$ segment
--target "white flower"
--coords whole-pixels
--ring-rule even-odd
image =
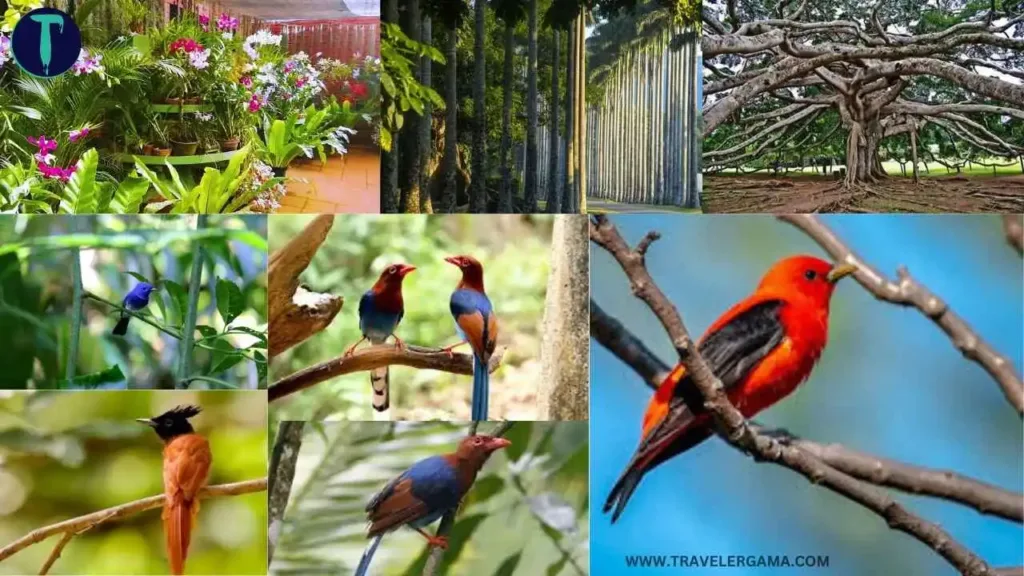
[[[301,147],[308,159],[309,158],[313,158],[313,154],[314,150],[311,146],[302,145]]]
[[[223,31],[222,36],[225,40],[229,41],[233,40],[234,34],[231,32],[224,32]]]
[[[206,113],[198,112],[195,114],[197,118],[198,119],[202,121],[209,121],[213,119],[214,115],[211,113]]]
[[[207,68],[209,64],[208,60],[211,54],[210,49],[204,49],[206,50],[192,52],[189,56],[190,62],[193,67],[200,70]]]

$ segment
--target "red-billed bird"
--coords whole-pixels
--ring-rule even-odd
[[[404,343],[394,333],[404,314],[404,303],[402,293],[403,278],[417,268],[403,264],[394,264],[387,267],[381,274],[372,288],[365,293],[360,300],[359,307],[360,329],[363,336],[345,352],[345,357],[350,356],[362,341],[369,340],[371,344],[384,344],[389,337],[394,337],[397,349],[404,347]],[[372,404],[374,409],[380,412],[386,411],[389,407],[389,368],[385,366],[371,370],[370,380],[373,393]]]
[[[487,420],[489,381],[488,363],[495,349],[498,333],[498,322],[484,288],[483,268],[480,262],[473,257],[464,255],[448,257],[446,261],[460,268],[463,277],[450,298],[450,311],[456,322],[456,329],[463,342],[446,348],[448,352],[463,343],[468,343],[473,351],[473,385],[471,415],[473,421]]]
[[[406,525],[414,529],[426,538],[429,545],[447,548],[447,539],[442,536],[431,536],[423,529],[447,514],[455,512],[474,482],[479,471],[494,451],[509,446],[511,442],[503,438],[481,435],[475,435],[462,439],[455,453],[429,457],[416,463],[406,471],[391,481],[371,499],[366,508],[368,520],[371,524],[368,533],[371,542],[361,559],[355,576],[364,576],[384,534]]]
[[[835,266],[811,256],[795,256],[778,261],[765,275],[753,294],[731,308],[710,326],[699,342],[698,350],[712,371],[721,381],[731,402],[747,419],[789,395],[808,377],[826,344],[830,300],[837,281],[855,271],[855,267],[848,265]],[[612,523],[617,520],[644,475],[665,461],[694,447],[712,434],[712,416],[704,409],[701,395],[681,364],[676,366],[651,399],[644,417],[641,442],[624,472],[612,488],[603,509],[606,513],[613,508]]]
[[[137,421],[151,426],[164,443],[163,458],[163,478],[165,498],[162,517],[166,539],[167,552],[172,574],[179,575],[183,573],[192,531],[199,509],[198,493],[206,485],[212,458],[207,440],[195,433],[188,419],[200,413],[200,408],[193,406],[180,406],[151,419],[138,419]]]

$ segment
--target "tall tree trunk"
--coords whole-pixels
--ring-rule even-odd
[[[404,124],[402,129],[406,132],[407,137],[402,138],[402,144],[399,150],[399,184],[401,191],[402,209],[403,213],[420,213],[420,201],[421,162],[422,158],[421,141],[421,124],[425,119],[410,109],[404,115]],[[422,21],[420,13],[419,0],[403,0],[402,28],[409,39],[415,42],[421,42],[421,27]],[[421,78],[418,61],[414,59],[411,65],[413,78]]]
[[[298,456],[301,446],[305,421],[282,421],[279,425],[271,455],[269,469],[268,510],[269,523],[268,536],[268,561],[272,557],[283,528],[283,519],[291,491]]]
[[[512,90],[513,82],[514,34],[514,24],[508,21],[505,25],[504,38],[503,104],[502,113],[502,132],[499,152],[502,178],[498,209],[499,213],[513,213],[512,190],[511,140]]]
[[[433,114],[432,105],[428,100],[424,105],[424,111],[420,124],[420,138],[419,142],[420,154],[420,178],[419,182],[420,196],[420,203],[419,208],[421,213],[433,213],[433,207],[428,185],[431,175],[426,168],[432,153],[432,134]],[[432,61],[429,57],[423,56],[420,63],[421,84],[428,87],[432,87]],[[430,16],[425,16],[422,23],[422,43],[432,45],[432,22]]]
[[[862,123],[858,122],[852,125],[847,142],[846,162],[847,166],[846,185],[869,183],[886,176],[880,165],[878,154],[878,146],[881,139],[877,122]]]
[[[551,83],[552,87],[549,105],[551,118],[549,123],[550,149],[548,160],[548,190],[547,213],[557,213],[561,211],[561,200],[559,194],[558,170],[559,132],[559,74],[560,62],[559,53],[560,41],[559,32],[556,28],[554,32],[551,74],[552,78]]]
[[[526,104],[527,122],[525,176],[525,193],[526,213],[533,213],[537,211],[537,182],[538,164],[537,143],[538,121],[538,86],[537,82],[538,66],[538,26],[537,22],[538,0],[529,0],[528,15],[528,51],[527,74],[527,97]]]
[[[381,189],[381,213],[398,213],[400,205],[400,193],[398,183],[398,161],[399,135],[397,131],[392,134],[390,151],[382,150],[381,159],[382,182]],[[394,23],[398,22],[398,13],[397,0],[385,0],[383,9],[384,21]],[[382,99],[382,109],[386,110],[393,104],[393,100],[384,92]]]
[[[446,117],[445,122],[443,166],[443,189],[440,205],[440,211],[444,213],[452,213],[456,210],[457,190],[456,175],[458,162],[457,145],[457,128],[458,106],[457,81],[457,57],[458,31],[456,27],[447,31],[446,45],[445,86]]]
[[[575,143],[574,131],[575,126],[574,119],[574,108],[573,101],[575,94],[575,50],[577,38],[574,21],[570,28],[567,40],[569,48],[567,52],[567,62],[566,115],[566,139],[565,167],[563,193],[563,213],[574,213],[575,181],[574,167]]]
[[[916,127],[910,131],[913,167],[913,180],[915,184],[919,182],[919,177],[917,163],[918,165],[917,138],[917,132]]]
[[[470,200],[470,212],[477,213],[483,213],[487,211],[486,127],[485,108],[486,73],[485,60],[485,17],[486,3],[482,0],[475,0],[474,84],[473,88],[474,110],[474,129],[472,139],[472,172]]]
[[[577,69],[576,76],[577,92],[574,104],[576,111],[576,118],[578,123],[574,132],[577,137],[577,199],[574,207],[576,213],[586,213],[586,193],[587,187],[586,172],[587,166],[586,143],[586,117],[585,113],[586,103],[585,89],[586,83],[586,54],[585,31],[585,11],[581,11],[577,18]]]
[[[588,418],[589,344],[589,297],[586,290],[580,290],[579,286],[587,284],[589,276],[589,246],[588,223],[585,217],[573,215],[560,215],[555,217],[550,263],[551,269],[548,279],[543,322],[542,375],[538,397],[541,418],[545,420],[584,420]]]

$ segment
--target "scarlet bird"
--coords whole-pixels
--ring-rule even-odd
[[[392,264],[385,269],[371,289],[364,293],[359,304],[360,329],[363,336],[345,352],[345,357],[350,356],[362,341],[369,340],[371,344],[384,344],[388,338],[393,336],[398,348],[404,347],[403,342],[394,333],[404,314],[404,303],[402,295],[402,284],[404,277],[417,268],[403,264]],[[389,370],[386,366],[370,370],[370,382],[374,395],[372,401],[373,409],[382,412],[389,408]]]
[[[855,267],[848,265],[835,266],[811,256],[796,256],[781,260],[769,269],[752,295],[735,305],[711,325],[698,343],[698,350],[712,371],[721,381],[731,402],[747,419],[789,395],[809,376],[826,344],[830,300],[837,281],[855,271]],[[617,520],[644,475],[667,460],[696,446],[712,434],[712,416],[704,409],[701,395],[681,364],[676,366],[654,394],[644,416],[641,441],[626,469],[612,488],[603,509],[606,513],[613,508],[612,523]]]
[[[504,438],[481,435],[474,435],[463,439],[454,453],[429,457],[418,462],[390,482],[372,498],[366,507],[367,518],[370,523],[368,533],[371,543],[365,551],[355,572],[356,576],[365,576],[373,556],[384,534],[406,525],[414,529],[425,537],[430,546],[447,548],[447,538],[442,536],[431,536],[423,529],[447,514],[455,512],[474,482],[479,471],[494,451],[508,446],[512,443]]]
[[[207,483],[212,458],[208,440],[195,433],[188,419],[200,413],[200,408],[193,406],[179,406],[151,419],[138,419],[137,421],[151,426],[164,443],[163,458],[163,478],[165,499],[162,517],[165,532],[168,557],[172,574],[179,575],[183,573],[192,531],[199,509],[198,493]]]
[[[450,298],[450,311],[456,322],[456,329],[463,342],[444,349],[450,353],[452,349],[467,342],[473,350],[473,386],[471,416],[473,421],[486,420],[488,409],[489,381],[488,363],[495,349],[498,333],[498,322],[484,288],[483,268],[480,262],[471,256],[452,256],[444,260],[460,268],[463,276]]]

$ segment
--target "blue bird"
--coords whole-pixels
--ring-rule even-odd
[[[512,444],[504,438],[481,435],[473,435],[462,440],[455,453],[428,457],[416,463],[406,471],[389,482],[366,506],[367,520],[371,523],[367,534],[371,541],[364,553],[355,572],[355,576],[366,576],[371,561],[384,534],[395,530],[404,525],[411,527],[425,537],[430,546],[446,549],[448,544],[446,536],[430,536],[424,529],[447,514],[454,514],[474,482],[479,471],[493,452]]]
[[[485,293],[483,277],[483,268],[480,262],[471,256],[455,256],[444,259],[462,270],[462,278],[450,298],[450,311],[456,323],[456,329],[463,342],[444,349],[450,354],[452,349],[466,342],[472,347],[474,357],[473,386],[471,417],[473,421],[487,420],[488,410],[489,380],[488,363],[495,349],[498,333],[498,322],[491,303]]]
[[[404,264],[392,264],[384,270],[372,288],[365,293],[360,300],[359,306],[360,330],[363,336],[345,352],[345,357],[351,356],[359,344],[366,340],[373,344],[384,344],[388,338],[393,336],[399,349],[404,348],[404,343],[394,333],[404,314],[404,304],[402,294],[402,284],[404,277],[417,268]],[[389,408],[389,368],[386,366],[370,370],[370,380],[373,391],[372,405],[375,410],[382,412]]]
[[[146,282],[138,282],[124,298],[122,302],[123,308],[132,311],[138,311],[148,306],[150,295],[156,287]],[[122,336],[126,334],[131,315],[122,310],[118,321],[112,332],[113,335]]]

